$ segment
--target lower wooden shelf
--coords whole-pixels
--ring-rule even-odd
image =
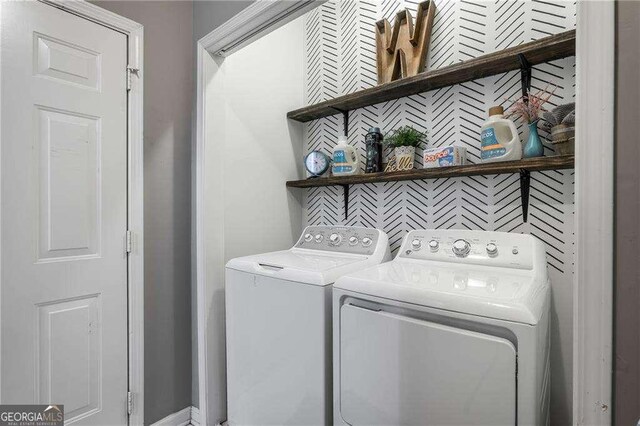
[[[286,182],[287,187],[306,188],[325,186],[342,186],[344,191],[345,221],[348,217],[349,187],[353,184],[361,184],[399,181],[432,179],[456,177],[479,175],[504,174],[519,173],[522,205],[523,222],[527,222],[530,184],[530,172],[535,171],[570,169],[574,168],[574,155],[541,157],[505,162],[475,164],[427,169],[416,169],[405,171],[385,173],[377,173],[319,178],[311,178]]]
[[[360,184],[398,181],[432,179],[478,175],[483,175],[513,173],[518,173],[522,171],[538,171],[574,168],[574,155],[541,157],[505,162],[475,164],[427,169],[415,169],[406,171],[382,173],[358,174],[360,175],[312,178],[300,180],[287,181],[286,185],[290,187],[305,188],[325,186]]]

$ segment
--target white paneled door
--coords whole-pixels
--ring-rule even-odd
[[[4,2],[1,6],[1,136],[0,167],[1,179],[0,348],[1,402],[18,404],[39,403],[64,404],[66,423],[101,425],[127,424],[127,258],[125,238],[127,223],[127,94],[126,89],[127,37],[111,29],[38,1],[23,2]]]

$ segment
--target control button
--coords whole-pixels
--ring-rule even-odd
[[[304,241],[307,242],[311,242],[313,239],[313,235],[309,233],[308,233],[304,235]]]
[[[434,252],[438,251],[439,247],[439,245],[438,241],[434,240],[430,240],[429,243],[429,247],[432,252]]]
[[[336,233],[334,233],[330,235],[329,239],[331,244],[335,246],[339,245],[342,241],[342,236]]]
[[[371,245],[373,241],[372,240],[372,239],[368,237],[364,237],[362,240],[362,245],[365,247],[367,247]]]
[[[453,244],[453,248],[452,249],[454,254],[459,257],[465,257],[469,254],[471,247],[469,243],[465,240],[461,239],[457,239]]]
[[[411,244],[413,249],[415,250],[419,250],[421,248],[422,244],[420,240],[418,239],[414,239]]]
[[[349,244],[352,246],[354,246],[358,244],[359,240],[356,236],[351,236],[349,239]]]
[[[517,248],[513,248],[512,253],[512,254],[517,255],[519,253]]]
[[[498,252],[498,248],[496,244],[492,243],[488,243],[486,246],[486,250],[487,254],[491,257],[493,257],[497,256]]]
[[[315,239],[316,243],[320,243],[322,242],[324,238],[322,234],[317,234],[315,237]]]

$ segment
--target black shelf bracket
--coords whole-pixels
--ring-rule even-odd
[[[350,185],[346,184],[344,185],[340,185],[343,187],[344,207],[344,216],[345,222],[348,218],[349,200],[349,193]]]
[[[350,185],[346,184],[341,186],[343,187],[344,211],[344,219],[346,222],[348,218],[349,202],[349,193]],[[344,110],[333,108],[339,112],[343,115],[343,128],[344,136],[348,137],[349,115],[349,110]]]
[[[525,169],[520,169],[520,179],[521,201],[523,222],[527,223],[528,217],[529,200],[530,188],[530,171]],[[518,57],[520,64],[522,96],[525,102],[528,103],[528,98],[531,87],[531,65],[524,55],[519,53]]]
[[[336,108],[332,108],[343,115],[343,131],[345,136],[348,136],[349,113],[349,111]]]
[[[525,54],[519,53],[518,57],[520,64],[521,76],[522,96],[527,103],[528,101],[528,97],[531,87],[531,65],[524,55]]]
[[[530,174],[529,170],[521,169],[520,172],[520,181],[521,199],[523,222],[526,223],[528,218],[529,196],[530,192]]]

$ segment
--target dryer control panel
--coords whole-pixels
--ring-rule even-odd
[[[375,229],[360,227],[320,226],[308,226],[303,232],[295,247],[333,252],[339,252],[368,255],[372,255],[378,247],[380,239],[380,231]]]
[[[513,268],[530,270],[544,261],[545,252],[541,242],[530,235],[500,232],[475,231],[471,230],[413,230],[405,236],[398,257],[426,260]]]

